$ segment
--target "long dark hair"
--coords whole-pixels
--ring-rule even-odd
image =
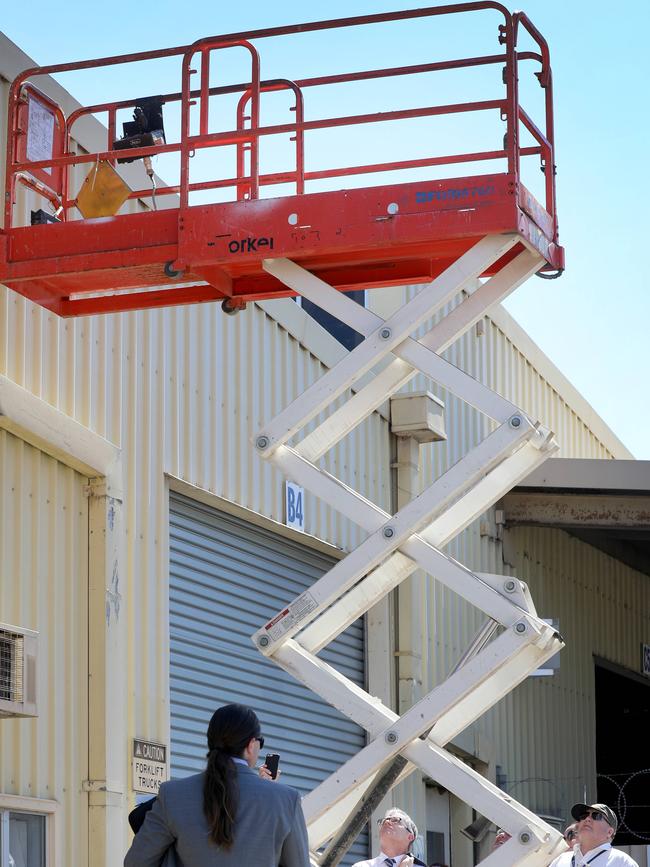
[[[229,704],[216,710],[210,721],[207,732],[208,751],[203,796],[203,806],[213,842],[226,849],[230,849],[234,841],[234,827],[239,797],[236,766],[232,760],[232,756],[241,756],[251,739],[259,737],[261,733],[260,724],[256,714],[248,707],[238,704]]]

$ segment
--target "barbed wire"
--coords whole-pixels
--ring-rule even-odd
[[[618,791],[616,810],[619,820],[619,831],[625,831],[637,839],[646,842],[650,842],[650,831],[646,830],[641,831],[633,829],[627,821],[628,802],[625,792],[626,787],[635,779],[645,774],[650,774],[650,768],[629,772],[608,774],[597,774],[597,778],[609,781]],[[631,808],[646,807],[649,805],[633,804]],[[625,777],[624,781],[620,783],[614,778]]]

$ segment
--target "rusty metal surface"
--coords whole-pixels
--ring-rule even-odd
[[[607,494],[591,495],[568,493],[525,493],[516,491],[504,497],[505,525],[527,524],[571,528],[631,529],[646,531],[650,534],[650,496],[624,496]]]

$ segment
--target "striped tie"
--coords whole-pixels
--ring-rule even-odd
[[[388,867],[394,867],[395,863],[395,859],[391,858],[385,858],[384,860],[384,864]]]

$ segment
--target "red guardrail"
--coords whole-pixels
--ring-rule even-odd
[[[236,199],[256,199],[262,187],[291,183],[300,195],[310,181],[488,160],[506,159],[508,172],[519,178],[521,157],[539,155],[545,176],[545,204],[556,239],[555,182],[552,77],[547,43],[523,12],[511,15],[503,5],[493,2],[472,2],[460,4],[279,27],[203,39],[187,46],[28,69],[15,79],[10,90],[9,103],[5,211],[5,228],[12,227],[16,183],[26,184],[51,202],[62,220],[74,218],[74,196],[69,187],[71,166],[103,160],[115,163],[126,151],[114,149],[118,111],[136,106],[135,99],[83,106],[65,118],[59,106],[53,107],[57,129],[51,159],[28,159],[25,152],[25,95],[37,98],[37,91],[28,82],[35,77],[182,56],[181,91],[161,95],[164,105],[180,103],[181,129],[179,142],[129,149],[129,159],[168,153],[180,154],[180,183],[158,187],[155,196],[178,195],[181,209],[189,205],[190,193],[234,187]],[[493,9],[503,17],[498,40],[504,51],[496,54],[404,66],[387,67],[293,80],[260,78],[260,55],[253,41],[287,35],[418,19]],[[308,171],[305,162],[305,133],[320,130],[484,111],[498,111],[506,126],[503,148],[331,167]],[[305,116],[305,93],[311,88],[485,66],[503,64],[504,98],[396,109],[306,120]],[[244,48],[251,56],[251,80],[240,84],[210,87],[210,63],[213,52],[234,47]],[[190,175],[191,157],[200,149],[233,146],[237,148],[236,175],[192,182]],[[541,68],[535,73],[545,93],[544,130],[539,128],[519,103],[519,65],[521,60],[538,62]],[[295,143],[294,168],[274,173],[260,173],[260,148],[264,137],[288,133]],[[107,142],[105,150],[84,154],[72,153],[75,124],[86,115],[107,114]],[[260,124],[261,95],[282,90],[292,92],[295,100],[290,123]],[[241,93],[232,130],[210,131],[209,101],[213,96]],[[540,52],[517,52],[517,36],[521,26],[537,44]],[[520,128],[525,127],[537,144],[520,147]],[[151,188],[133,189],[128,198],[151,198]],[[191,110],[198,104],[198,133],[191,133]],[[199,87],[192,88],[192,78],[198,73]]]

